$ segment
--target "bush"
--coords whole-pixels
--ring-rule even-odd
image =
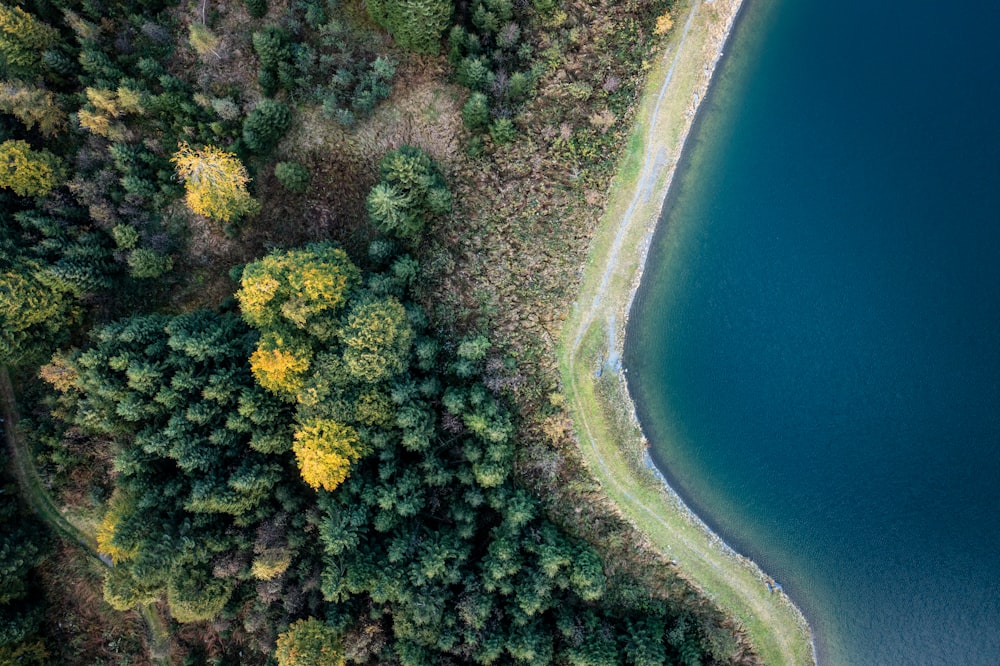
[[[309,185],[310,181],[310,173],[305,167],[296,162],[281,162],[275,165],[274,174],[283,187],[292,192],[300,193],[305,192]]]
[[[506,118],[501,118],[493,122],[489,128],[489,132],[495,143],[501,145],[509,143],[515,139],[517,131],[511,120]]]
[[[291,58],[292,54],[287,33],[277,26],[267,26],[263,30],[253,33],[252,38],[254,49],[259,58],[262,69],[276,69],[281,62],[287,61]]]
[[[156,278],[161,276],[172,268],[172,261],[170,257],[156,252],[147,248],[140,248],[132,251],[129,256],[127,262],[129,266],[131,276],[135,278]]]
[[[487,97],[482,93],[478,92],[474,92],[462,109],[462,116],[464,123],[470,130],[475,131],[484,130],[489,123],[489,105]]]
[[[291,112],[285,104],[272,99],[264,99],[246,118],[243,125],[243,138],[248,148],[254,152],[267,153],[276,145],[291,125]]]
[[[247,11],[252,18],[262,18],[267,14],[268,8],[267,0],[244,0]]]

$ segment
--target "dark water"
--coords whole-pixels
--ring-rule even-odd
[[[1000,2],[750,0],[697,127],[661,224],[630,322],[625,361],[640,414],[661,466],[684,497],[724,537],[781,582],[815,628],[821,665],[1000,664],[1000,127]]]

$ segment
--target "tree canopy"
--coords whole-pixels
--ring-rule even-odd
[[[182,142],[171,159],[185,185],[187,203],[192,212],[220,222],[229,222],[257,212],[259,204],[248,192],[247,185],[250,180],[248,173],[236,155],[209,145],[199,149],[192,149],[186,142]]]

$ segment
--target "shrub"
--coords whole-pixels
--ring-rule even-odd
[[[267,0],[245,0],[245,5],[248,12],[252,18],[262,18],[267,14],[268,8]]]
[[[292,192],[300,193],[306,191],[310,182],[310,173],[305,167],[296,162],[281,162],[275,165],[274,174],[283,187]]]
[[[156,278],[161,276],[170,270],[173,265],[170,257],[156,252],[147,248],[139,248],[132,251],[129,256],[127,262],[129,266],[131,276],[135,278]]]
[[[489,105],[488,100],[485,94],[478,92],[474,92],[462,109],[462,117],[465,124],[471,131],[477,131],[485,129],[489,123]]]
[[[515,139],[516,135],[516,129],[512,121],[506,118],[502,118],[494,121],[489,128],[489,132],[495,143],[501,145],[509,143]]]

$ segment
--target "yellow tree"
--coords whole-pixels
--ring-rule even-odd
[[[41,61],[42,53],[56,42],[59,36],[55,29],[37,19],[12,3],[0,4],[0,63],[10,74],[31,76],[36,73]]]
[[[97,530],[96,539],[98,547],[98,552],[109,557],[114,564],[119,564],[135,556],[138,550],[136,546],[124,548],[114,541],[115,530],[125,508],[123,500],[116,494],[104,516],[102,521]]]
[[[279,635],[276,646],[275,657],[280,666],[343,666],[346,662],[338,636],[329,628],[315,618],[299,620],[291,625],[288,630]]]
[[[8,140],[0,144],[0,187],[11,189],[20,196],[45,196],[60,183],[63,174],[61,163],[57,157],[48,151],[34,151],[27,142],[20,140]]]
[[[171,160],[174,164],[178,174],[185,184],[187,202],[190,209],[195,213],[220,222],[229,222],[259,211],[259,203],[251,197],[246,187],[250,179],[246,169],[235,154],[226,152],[210,145],[197,150],[192,149],[186,142],[182,142]]]
[[[50,91],[18,81],[2,81],[0,85],[0,111],[16,116],[29,130],[37,125],[40,133],[47,137],[55,134],[66,125],[66,114],[58,107],[55,95]]]
[[[322,488],[328,491],[334,490],[347,478],[351,465],[361,458],[360,442],[358,434],[355,429],[328,419],[313,418],[303,423],[295,433],[293,448],[303,480],[314,489]]]
[[[265,388],[286,398],[294,400],[304,384],[307,372],[311,366],[312,352],[311,347],[292,340],[286,340],[272,333],[265,333],[250,359],[251,370],[258,383]]]
[[[335,333],[330,318],[346,302],[349,291],[360,284],[360,271],[350,260],[345,251],[328,243],[309,244],[303,249],[275,252],[245,267],[241,281],[241,288],[236,295],[246,321],[263,332],[279,329],[301,331],[325,341]]]

